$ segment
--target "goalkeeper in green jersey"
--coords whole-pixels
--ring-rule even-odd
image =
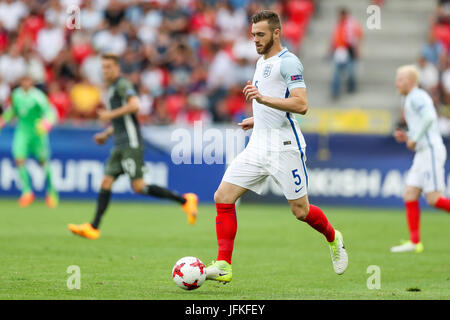
[[[55,122],[56,118],[56,114],[50,105],[46,96],[42,91],[35,87],[32,79],[28,76],[24,76],[21,80],[19,87],[13,90],[11,97],[11,107],[5,110],[0,119],[0,129],[15,117],[17,117],[17,124],[14,135],[12,149],[12,153],[22,186],[22,194],[19,200],[20,207],[27,207],[33,202],[35,197],[31,185],[29,175],[25,166],[25,161],[31,154],[38,161],[45,171],[45,175],[47,183],[46,196],[46,202],[49,207],[53,208],[57,206],[58,202],[58,194],[52,183],[49,161],[50,153],[48,133]]]

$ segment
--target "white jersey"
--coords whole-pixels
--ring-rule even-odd
[[[439,131],[437,121],[438,117],[432,100],[428,93],[422,89],[416,87],[406,96],[404,108],[405,119],[408,127],[408,137],[416,142],[416,153],[414,157],[413,163],[408,173],[406,184],[408,186],[413,186],[421,189],[425,194],[431,192],[445,190],[445,164],[447,156],[446,149]]]
[[[272,108],[253,100],[253,111],[254,125],[252,134],[248,146],[250,148],[255,148],[260,151],[270,151],[301,150],[305,148],[306,144],[296,119],[292,113],[279,110]],[[280,53],[267,59],[261,57],[257,62],[255,73],[253,79],[253,84],[262,95],[272,97],[281,98],[285,98],[289,97],[289,90],[296,88],[306,88],[303,76],[303,67],[299,59],[285,48]]]
[[[434,149],[445,147],[438,126],[438,117],[432,99],[427,92],[417,87],[412,90],[409,93],[406,97],[404,107],[404,114],[408,129],[408,137],[416,142],[416,152],[430,148],[436,148]]]

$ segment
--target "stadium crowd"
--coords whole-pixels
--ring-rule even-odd
[[[432,97],[436,107],[440,115],[440,125],[442,133],[447,136],[450,135],[450,0],[438,0],[436,9],[431,19],[430,27],[426,43],[422,47],[419,58],[417,63],[419,71],[419,84],[423,89],[427,90]]]
[[[289,48],[298,49],[310,17],[314,11],[314,0],[262,0],[151,0],[147,1],[129,0],[0,0],[0,106],[7,107],[10,93],[23,75],[30,74],[39,88],[45,91],[58,113],[60,123],[69,120],[85,124],[85,119],[95,119],[97,110],[103,106],[104,96],[101,72],[101,53],[114,53],[120,56],[123,74],[135,85],[141,101],[140,122],[151,124],[192,123],[196,120],[220,122],[239,121],[250,113],[250,104],[246,102],[241,91],[246,82],[252,79],[255,61],[258,57],[250,36],[249,25],[250,15],[266,6],[282,13],[284,42]]]

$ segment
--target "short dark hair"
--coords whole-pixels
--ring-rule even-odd
[[[115,54],[111,53],[104,53],[106,54],[102,54],[101,58],[107,60],[113,60],[115,64],[119,64],[119,56]]]
[[[280,19],[277,13],[273,11],[268,10],[264,10],[254,14],[251,18],[252,23],[257,23],[261,21],[267,21],[269,25],[269,27],[272,32],[276,29],[279,29],[281,32],[281,24]]]

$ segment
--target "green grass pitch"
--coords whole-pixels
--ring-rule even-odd
[[[24,209],[18,207],[15,200],[0,199],[0,250],[1,254],[0,273],[0,299],[246,299],[441,299],[450,299],[450,254],[449,244],[450,216],[440,212],[425,210],[422,215],[422,237],[426,250],[420,254],[407,253],[393,255],[388,249],[407,236],[405,216],[403,210],[323,207],[324,211],[334,226],[342,231],[349,254],[349,267],[344,275],[338,276],[333,272],[327,244],[323,236],[305,224],[296,220],[286,205],[257,205],[243,204],[238,209],[238,229],[233,260],[233,281],[226,285],[208,281],[199,289],[192,291],[181,290],[171,280],[171,271],[174,263],[183,256],[196,256],[206,264],[216,258],[217,247],[215,233],[215,206],[201,204],[198,223],[190,227],[182,210],[173,204],[161,204],[118,202],[113,200],[102,224],[102,236],[94,241],[74,236],[67,229],[67,224],[91,221],[95,202],[62,202],[58,209],[51,210],[39,201]],[[79,265],[81,273],[81,290],[68,290],[67,284],[69,265]],[[367,268],[372,265],[379,266],[381,271],[381,289],[367,289]]]

